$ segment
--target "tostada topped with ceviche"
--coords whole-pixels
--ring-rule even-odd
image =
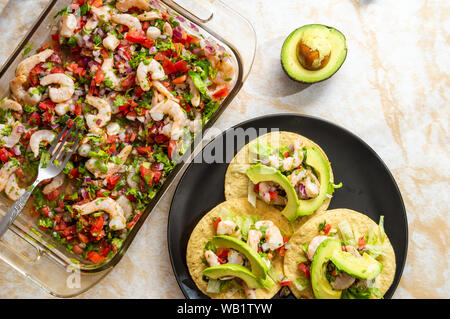
[[[225,195],[226,199],[245,197],[253,204],[257,197],[270,205],[277,207],[288,220],[295,223],[296,228],[308,218],[299,218],[311,215],[316,212],[326,211],[335,188],[339,188],[342,185],[335,185],[333,181],[333,174],[330,163],[324,151],[316,143],[305,137],[291,132],[277,131],[260,136],[243,147],[230,163],[225,176]]]
[[[157,193],[175,166],[175,157],[182,155],[190,144],[190,140],[214,114],[235,83],[235,62],[220,44],[200,35],[197,27],[163,8],[157,1],[133,0],[75,0],[56,15],[51,40],[36,50],[29,45],[24,53],[29,56],[18,65],[14,78],[10,82],[11,96],[0,101],[0,191],[12,200],[16,200],[35,179],[39,163],[45,163],[50,157],[46,149],[66,124],[82,128],[81,144],[61,174],[35,189],[28,209],[36,216],[38,226],[71,252],[93,263],[99,263],[115,254],[147,206]]]
[[[292,234],[292,230],[287,220],[273,207],[258,199],[254,208],[244,197],[224,202],[215,207],[200,220],[192,232],[187,245],[186,260],[190,275],[200,291],[212,298],[223,299],[265,299],[272,298],[286,282],[283,273],[283,257],[289,247],[289,238]]]

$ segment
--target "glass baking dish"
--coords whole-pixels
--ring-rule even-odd
[[[99,264],[93,264],[67,251],[64,247],[53,241],[49,235],[40,231],[36,224],[36,220],[26,211],[21,214],[0,241],[0,258],[52,295],[59,297],[73,297],[89,289],[109,273],[127,251],[137,233],[147,218],[176,177],[189,163],[191,156],[178,164],[170,174],[162,187],[128,235],[119,251],[112,257]],[[250,23],[238,13],[218,0],[151,0],[151,4],[159,6],[185,19],[181,24],[192,32],[213,39],[223,46],[230,54],[234,62],[236,71],[236,79],[230,93],[222,103],[220,107],[205,125],[203,135],[210,128],[233,99],[241,88],[252,67],[256,49],[256,38],[254,30]],[[20,43],[0,70],[0,99],[9,95],[9,82],[14,77],[15,69],[23,58],[23,50],[32,43],[36,49],[48,41],[53,27],[57,21],[53,18],[61,9],[70,4],[71,0],[51,0],[29,32]],[[4,215],[8,210],[12,202],[2,195],[0,201],[0,215]],[[201,139],[195,138],[196,144],[191,147],[198,150]]]

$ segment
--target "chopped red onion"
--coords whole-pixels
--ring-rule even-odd
[[[149,53],[152,54],[156,53],[157,52],[157,48],[154,46],[153,46],[149,49]]]
[[[102,122],[101,118],[100,120],[99,118],[95,123],[98,125],[100,125]]]
[[[25,128],[24,127],[23,125],[19,125],[18,127],[17,125],[17,133],[20,134],[24,133]]]
[[[192,29],[197,32],[199,32],[199,28],[198,30],[197,26],[195,26],[191,21],[190,24],[189,24],[191,28]]]
[[[12,150],[14,153],[14,154],[18,156],[21,155],[20,147],[19,146],[15,146]]]
[[[183,35],[182,36],[182,31],[181,27],[177,26],[179,27],[177,27],[174,29],[173,30],[173,36],[174,36],[178,38],[182,39]]]

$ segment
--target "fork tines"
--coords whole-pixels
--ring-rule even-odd
[[[74,123],[69,129],[69,122],[60,132],[51,145],[48,151],[51,156],[50,163],[54,163],[55,160],[59,162],[62,167],[66,165],[71,156],[77,148],[80,141],[79,130]],[[68,150],[64,148],[66,143],[73,143]],[[75,133],[75,138],[74,138],[72,133]],[[56,146],[58,148],[55,150]]]

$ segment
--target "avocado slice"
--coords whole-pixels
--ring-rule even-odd
[[[260,255],[256,251],[243,241],[239,239],[230,236],[222,235],[212,237],[211,243],[218,248],[230,248],[240,252],[248,259],[251,265],[251,270],[258,278],[265,279],[269,270],[266,264]]]
[[[335,252],[341,250],[341,244],[339,239],[334,238],[330,238],[324,240],[318,247],[315,252],[313,258],[310,271],[311,280],[311,284],[313,289],[314,295],[317,299],[340,299],[342,291],[338,290],[334,290],[328,281],[326,277],[326,267],[328,262]]]
[[[297,210],[297,216],[302,216],[309,215],[315,212],[320,206],[326,198],[330,182],[330,173],[329,166],[327,161],[319,151],[314,148],[308,147],[306,150],[306,156],[305,163],[309,166],[313,168],[316,174],[320,183],[319,195],[314,198],[306,200],[300,200],[300,204]]]
[[[260,182],[269,181],[279,184],[283,188],[286,193],[287,197],[287,204],[281,213],[290,221],[296,220],[298,213],[297,213],[300,203],[296,192],[294,188],[287,178],[278,170],[272,167],[267,166],[260,164],[256,164],[247,169],[246,173],[249,178],[254,185]]]
[[[230,276],[237,277],[241,279],[246,283],[249,288],[266,288],[271,289],[275,283],[268,278],[265,280],[259,278],[254,274],[247,268],[243,266],[234,264],[222,264],[217,266],[209,267],[203,270],[203,275],[209,278],[213,279],[217,279]]]
[[[330,259],[336,267],[338,269],[345,272],[350,275],[357,278],[371,280],[378,276],[381,272],[383,267],[382,264],[366,253],[360,258],[354,256],[350,253],[343,251],[339,250],[332,255]]]
[[[334,28],[328,26],[317,24],[309,24],[301,27],[295,30],[286,38],[281,51],[281,61],[284,71],[294,80],[306,83],[312,83],[322,81],[332,76],[341,66],[346,58],[347,52],[347,48],[345,36],[341,32]]]

